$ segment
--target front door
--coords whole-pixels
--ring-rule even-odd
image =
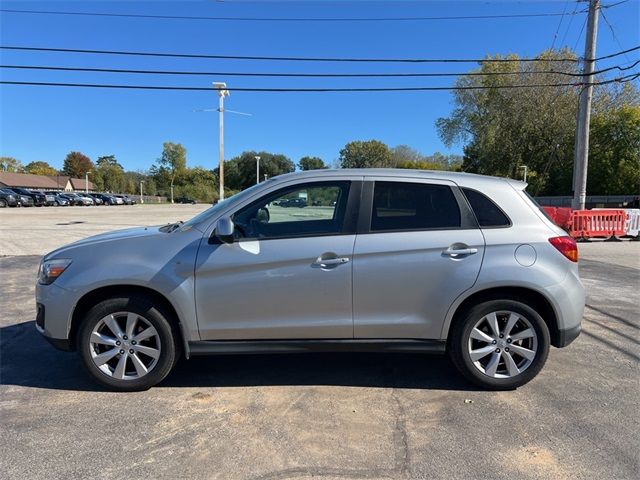
[[[455,299],[474,284],[479,273],[484,250],[484,239],[458,189],[452,182],[430,180],[372,179],[373,184],[367,182],[363,204],[370,205],[364,212],[364,230],[357,238],[354,253],[354,337],[361,338],[438,339],[447,311]]]
[[[203,240],[196,263],[196,307],[201,340],[254,339],[353,338],[352,299],[352,257],[355,238],[355,215],[350,211],[358,207],[354,192],[359,190],[360,182],[338,180],[300,183],[278,189],[239,209],[231,215],[235,228],[235,241],[229,244]]]

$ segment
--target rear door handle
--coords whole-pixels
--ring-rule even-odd
[[[317,258],[315,262],[314,261],[312,265],[317,267],[324,268],[336,267],[336,266],[348,263],[350,259],[346,257],[324,258],[322,256]]]
[[[445,250],[442,253],[443,256],[448,256],[454,258],[464,257],[475,254],[479,251],[475,248],[454,248],[450,247]]]

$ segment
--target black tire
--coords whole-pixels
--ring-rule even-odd
[[[143,296],[131,296],[107,299],[97,304],[88,312],[79,328],[76,340],[77,349],[83,364],[94,380],[112,390],[119,391],[141,391],[146,390],[162,381],[170,372],[182,353],[182,347],[179,333],[171,321],[173,315],[160,305],[156,305],[149,299]],[[97,324],[105,317],[116,312],[131,312],[141,316],[156,329],[160,343],[160,354],[156,364],[146,375],[133,379],[118,379],[108,375],[99,369],[92,360],[90,339],[92,331]]]
[[[2,199],[0,199],[0,208],[4,208],[8,205],[6,200]]]
[[[545,322],[537,312],[529,306],[521,302],[513,300],[491,300],[479,304],[466,311],[463,315],[456,319],[451,327],[448,342],[448,353],[453,363],[464,377],[480,387],[491,390],[513,390],[525,384],[534,378],[543,367],[548,356],[550,345],[550,336],[548,328]],[[527,319],[535,332],[537,339],[536,354],[529,366],[520,373],[508,378],[494,378],[479,370],[471,359],[469,351],[469,341],[472,330],[478,321],[490,313],[501,311],[511,311]]]

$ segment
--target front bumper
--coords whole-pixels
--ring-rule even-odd
[[[69,290],[62,288],[55,284],[45,285],[36,284],[36,297],[37,313],[35,325],[37,330],[55,347],[62,350],[69,351],[73,350],[73,343],[69,337],[69,332],[71,313],[75,303],[75,299]]]

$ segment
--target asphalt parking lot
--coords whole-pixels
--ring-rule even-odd
[[[180,365],[161,385],[146,392],[121,394],[104,391],[89,380],[75,355],[54,350],[35,331],[34,281],[40,255],[62,244],[104,230],[187,219],[205,206],[142,206],[127,207],[47,208],[0,211],[0,270],[3,280],[0,289],[0,478],[99,478],[338,479],[541,478],[601,478],[634,479],[640,476],[640,408],[639,341],[640,241],[580,244],[582,277],[588,292],[583,334],[566,349],[552,349],[547,365],[535,380],[514,392],[487,392],[477,390],[458,375],[446,357],[403,354],[324,354],[197,357]]]

